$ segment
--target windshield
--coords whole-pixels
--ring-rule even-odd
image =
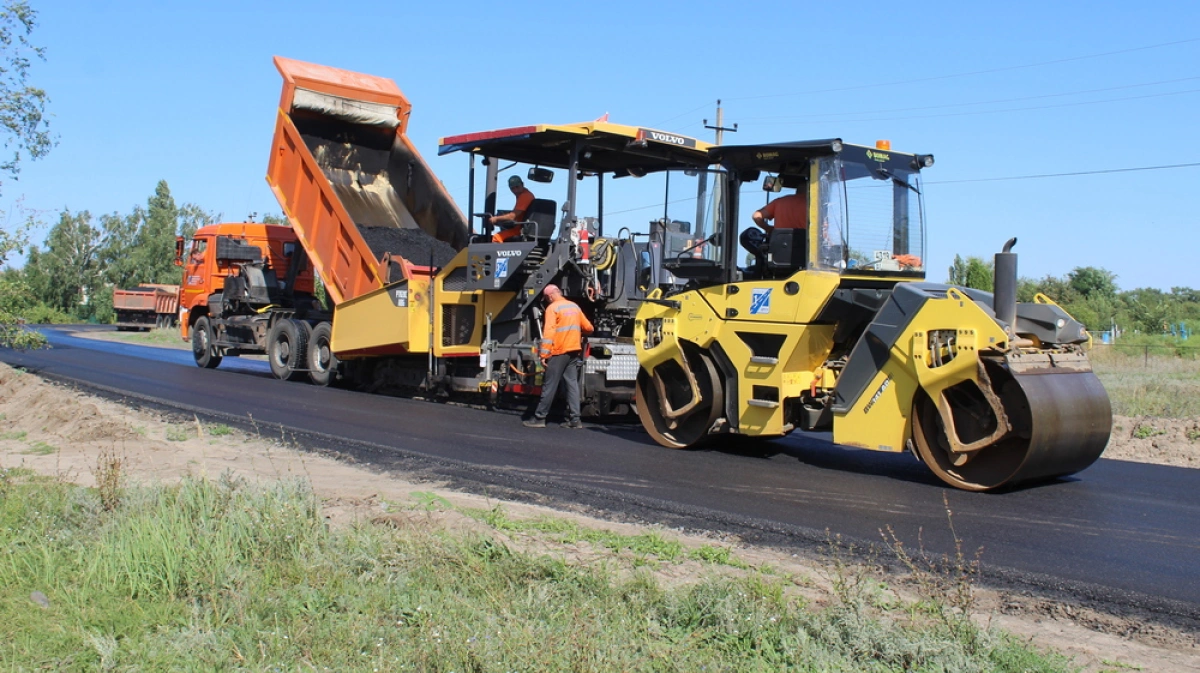
[[[664,259],[688,257],[721,262],[721,245],[723,230],[723,192],[724,182],[716,171],[666,171],[660,178],[663,183],[663,209],[658,223],[651,223],[651,230],[661,227],[663,233]]]
[[[876,165],[844,161],[839,156],[819,160],[819,221],[821,225],[817,266],[853,273],[870,272],[924,272],[924,231],[920,176],[916,171],[893,168],[885,169]]]

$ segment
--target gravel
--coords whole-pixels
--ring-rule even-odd
[[[358,229],[377,259],[387,252],[404,258],[414,265],[425,266],[430,264],[431,255],[434,267],[443,267],[453,259],[457,252],[452,246],[428,235],[419,229],[387,227],[360,227]]]

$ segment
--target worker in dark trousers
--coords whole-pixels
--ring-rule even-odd
[[[580,416],[580,378],[583,361],[583,337],[593,332],[593,325],[576,304],[564,298],[558,285],[549,284],[543,292],[549,303],[544,315],[543,337],[541,341],[539,354],[545,367],[541,396],[534,417],[523,422],[526,427],[541,428],[546,427],[546,418],[555,399],[560,381],[566,385],[568,422],[565,427],[576,429],[583,427]]]

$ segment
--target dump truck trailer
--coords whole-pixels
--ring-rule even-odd
[[[116,314],[116,325],[118,330],[132,330],[147,331],[153,328],[174,328],[178,314],[178,299],[180,286],[176,285],[143,283],[134,288],[113,290],[113,307]]]

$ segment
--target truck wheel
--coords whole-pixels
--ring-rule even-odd
[[[307,362],[310,378],[315,385],[322,386],[328,386],[335,382],[339,363],[331,348],[331,325],[327,322],[323,322],[313,328],[307,351]]]
[[[205,368],[217,368],[223,359],[214,345],[215,341],[208,316],[201,316],[192,327],[192,344],[193,356],[198,367]]]
[[[278,321],[269,333],[267,339],[267,354],[270,367],[276,378],[283,380],[294,380],[300,377],[306,361],[305,355],[308,338],[311,330],[307,323],[288,319]]]

